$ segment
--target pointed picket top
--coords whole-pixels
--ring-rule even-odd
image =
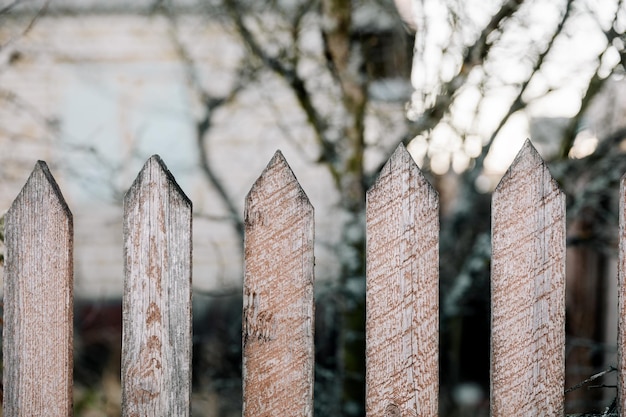
[[[181,199],[181,203],[188,205],[190,208],[192,205],[191,201],[186,195],[175,179],[173,175],[169,170],[159,155],[155,154],[150,157],[146,162],[135,179],[125,197],[125,204],[132,203],[128,200],[134,199],[134,195],[143,185],[146,181],[148,182],[153,181],[160,176],[158,185],[159,183],[163,187],[167,188],[168,191],[173,192]],[[151,191],[157,191],[154,187]]]
[[[366,312],[366,413],[373,416],[414,415],[433,417],[438,415],[439,369],[438,363],[439,351],[439,205],[437,193],[425,178],[404,146],[400,145],[383,168],[375,184],[367,193],[366,224],[367,231]]]
[[[274,195],[277,191],[276,187],[280,188],[284,185],[288,187],[309,205],[310,205],[309,199],[304,191],[301,187],[292,170],[280,150],[277,150],[265,168],[252,186],[246,198],[246,204],[252,204],[256,198],[262,197],[256,193]],[[278,196],[285,197],[288,194],[278,194]]]
[[[191,298],[192,205],[160,158],[156,154],[146,162],[124,199],[124,236],[125,274],[123,304],[122,370],[122,411],[124,416],[143,415],[167,415],[186,416],[190,415],[191,385]]]
[[[278,150],[246,197],[245,217],[245,252],[243,316],[243,417],[286,415],[313,416],[313,362],[314,358],[313,335],[313,304],[314,258],[313,254],[314,220],[313,208],[282,154]]]
[[[498,185],[492,198],[492,264],[491,281],[492,317],[491,370],[491,408],[493,417],[516,415],[562,415],[564,410],[565,276],[565,197],[531,142],[527,141]]]
[[[65,214],[68,220],[72,221],[72,214],[64,198],[56,181],[51,173],[47,164],[45,161],[40,160],[35,163],[34,168],[25,184],[13,203],[9,211],[15,207],[23,204],[23,199],[33,199],[40,195],[50,203],[57,205]],[[42,196],[47,195],[47,197]]]
[[[422,172],[402,142],[396,148],[394,152],[387,162],[384,165],[377,179],[373,185],[368,191],[370,193],[381,187],[380,183],[387,179],[394,171],[407,169],[413,175],[415,175],[417,180],[422,184],[429,189],[429,193],[434,196],[438,194],[436,190],[432,186],[424,176]]]
[[[56,182],[44,161],[38,161],[25,185],[6,214],[5,223],[5,243],[6,247],[4,289],[3,362],[3,383],[4,389],[3,408],[5,416],[29,415],[67,416],[72,414],[73,274],[73,224],[72,215]]]
[[[626,411],[626,174],[621,178],[620,185],[619,210],[619,239],[618,282],[618,360],[617,364],[618,370],[617,374],[618,392],[618,415],[624,416]]]
[[[537,176],[540,174],[545,178],[545,182],[558,189],[560,188],[558,184],[551,175],[544,161],[532,143],[530,139],[526,139],[520,150],[494,190],[494,194],[498,193],[500,188],[505,186],[503,184],[510,180],[510,178],[514,176],[523,176],[535,172]]]

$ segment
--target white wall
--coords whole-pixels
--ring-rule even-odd
[[[1,50],[0,94],[14,93],[19,99],[19,105],[13,100],[3,100],[0,110],[0,211],[6,211],[27,178],[37,159],[47,160],[74,214],[76,257],[76,292],[78,296],[118,297],[122,290],[122,212],[120,196],[130,185],[146,159],[152,154],[159,153],[194,204],[194,285],[195,289],[210,290],[236,286],[240,283],[242,267],[237,238],[229,224],[210,220],[227,214],[221,201],[200,172],[194,122],[202,110],[193,91],[189,88],[183,66],[172,41],[169,23],[164,17],[115,14],[42,17],[25,36],[14,37],[23,27],[24,21],[11,21],[0,27],[0,40],[9,46]],[[337,255],[331,246],[338,241],[342,217],[336,206],[337,198],[330,175],[324,168],[311,163],[315,156],[315,146],[305,118],[292,95],[280,80],[265,73],[260,81],[243,90],[234,101],[219,109],[207,139],[211,145],[210,161],[242,213],[245,194],[278,147],[282,150],[316,209],[317,279],[331,279],[338,271]],[[202,17],[186,16],[179,22],[181,38],[194,58],[204,87],[213,95],[225,94],[233,83],[233,70],[242,54],[242,49],[227,27]],[[371,110],[393,115],[402,129],[403,103],[380,103]],[[373,127],[368,143],[384,141],[381,119],[372,117],[368,123]],[[319,40],[312,31],[309,42],[312,49],[319,48]],[[378,156],[372,152],[368,161],[371,166]],[[43,120],[51,121],[52,130]]]

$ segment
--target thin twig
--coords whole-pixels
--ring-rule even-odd
[[[581,382],[565,390],[565,394],[580,388],[585,385],[612,372],[616,372],[617,368],[610,366],[610,367],[598,373],[593,375]]]

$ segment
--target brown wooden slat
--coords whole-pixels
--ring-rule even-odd
[[[565,289],[565,197],[532,144],[527,141],[494,192],[492,204],[492,317],[491,404],[492,416],[552,416],[563,415],[564,399]]]
[[[191,376],[191,250],[192,204],[182,191],[160,158],[155,155],[148,160],[128,192],[124,201],[125,278],[123,304],[122,369],[122,407],[124,416],[188,416],[190,412]]]
[[[3,383],[4,391],[3,416],[35,416],[66,417],[72,415],[73,289],[73,226],[72,215],[60,191],[45,162],[38,161],[28,180],[6,215],[5,238],[6,247],[4,289],[3,368]]]
[[[620,182],[619,213],[619,239],[618,282],[618,338],[617,345],[618,349],[617,353],[618,359],[617,365],[618,369],[617,384],[618,382],[618,409],[620,417],[626,415],[626,311],[626,175],[624,175]]]
[[[314,308],[313,304],[314,260],[313,252],[314,222],[313,208],[281,153],[277,152],[251,189],[246,199],[245,218],[245,263],[243,317],[243,380],[244,398],[243,413],[244,417],[277,416],[313,416],[313,363],[314,357],[313,336]]]
[[[415,416],[434,417],[438,415],[439,367],[439,202],[437,193],[426,180],[404,146],[400,145],[383,169],[376,183],[367,193],[367,246],[366,381],[366,408],[368,416]]]

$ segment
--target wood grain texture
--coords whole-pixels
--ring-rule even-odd
[[[72,215],[60,191],[45,162],[38,161],[30,177],[6,215],[6,257],[4,285],[3,369],[3,383],[4,391],[3,416],[72,416],[73,274],[73,226]]]
[[[313,372],[314,350],[313,341],[314,307],[313,303],[314,263],[313,247],[314,231],[314,210],[281,153],[277,152],[250,191],[246,199],[245,218],[245,262],[243,314],[243,417],[280,416],[313,416]]]
[[[424,416],[433,417],[438,415],[439,287],[439,202],[437,193],[426,180],[404,146],[400,145],[382,170],[376,184],[367,192],[367,215],[366,358],[366,410],[368,416]]]
[[[124,416],[188,416],[190,412],[191,378],[191,252],[192,204],[179,187],[159,156],[153,156],[146,163],[128,192],[124,201],[124,238],[125,274],[123,307],[122,364],[122,407]]]
[[[626,415],[626,313],[626,174],[621,178],[620,185],[619,210],[619,232],[618,277],[618,338],[617,342],[618,350],[617,354],[618,358],[617,362],[618,374],[617,378],[618,388],[618,411],[620,416]]]
[[[565,313],[565,197],[550,174],[545,164],[531,143],[527,140],[494,192],[492,204],[492,290],[491,404],[492,416],[552,416],[563,415],[564,407]]]

